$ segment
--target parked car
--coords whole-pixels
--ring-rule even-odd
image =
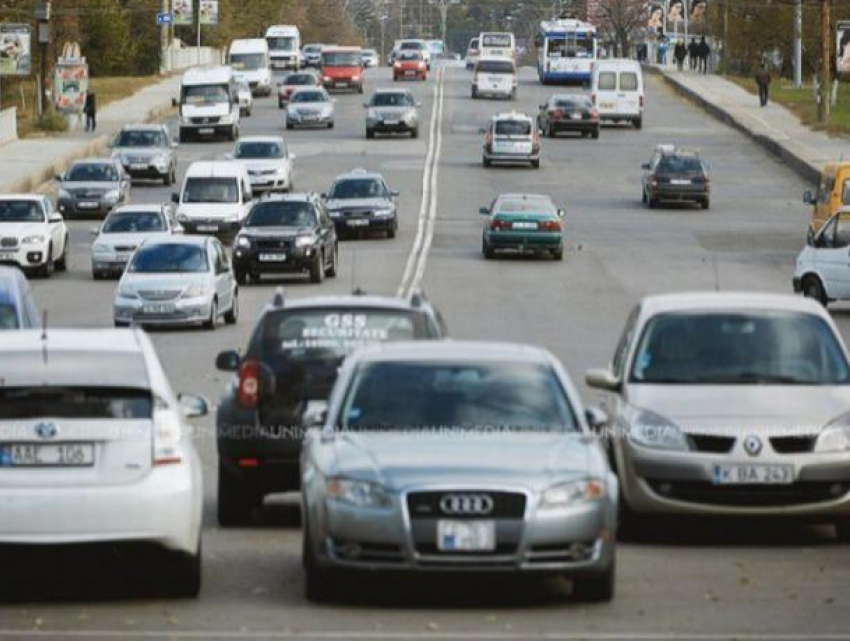
[[[816,232],[810,228],[805,247],[798,256],[793,281],[794,292],[802,292],[805,297],[813,299],[825,306],[834,301],[850,300],[850,207],[843,207]]]
[[[292,163],[295,158],[294,154],[290,154],[282,136],[255,136],[241,138],[235,146],[230,158],[242,164],[247,170],[250,179],[252,194],[257,194],[268,191],[291,191],[293,187],[293,168]]]
[[[133,324],[156,326],[201,325],[206,329],[214,330],[222,317],[227,324],[235,324],[239,318],[238,287],[225,249],[216,238],[203,236],[186,236],[149,239],[135,251],[118,284],[114,304],[114,322],[117,327]]]
[[[389,189],[383,176],[359,168],[338,176],[334,180],[327,194],[323,194],[329,214],[334,223],[339,237],[343,238],[350,235],[373,231],[385,232],[388,238],[395,238],[398,228],[398,217],[396,199],[400,193]]]
[[[129,202],[131,182],[129,175],[125,172],[121,161],[116,158],[96,158],[74,161],[63,176],[56,176],[59,186],[57,199],[59,212],[69,218],[73,216],[104,217],[114,208]]]
[[[173,139],[167,126],[163,125],[126,125],[118,134],[112,142],[112,156],[120,161],[126,173],[133,179],[139,178],[161,180],[167,186],[176,182],[177,168],[177,143]]]
[[[418,138],[419,130],[419,109],[421,103],[417,102],[409,90],[389,89],[378,89],[373,94],[368,102],[363,104],[366,110],[366,139],[373,139],[377,133],[409,133],[412,138]]]
[[[401,51],[396,57],[393,66],[393,80],[398,81],[401,79],[413,79],[426,81],[428,72],[426,63],[421,52],[415,51]]]
[[[598,140],[600,133],[600,125],[598,112],[594,107],[590,98],[581,94],[558,94],[553,96],[544,104],[540,105],[540,111],[538,115],[538,126],[540,133],[550,137],[554,137],[563,132],[577,132],[583,137],[588,136]]]
[[[0,453],[0,498],[4,516],[0,521],[0,543],[12,545],[65,546],[65,554],[71,554],[74,546],[109,545],[113,548],[143,543],[158,554],[144,556],[144,571],[154,576],[162,596],[197,597],[201,586],[202,568],[201,545],[203,490],[201,461],[187,432],[186,418],[206,415],[207,403],[199,397],[175,395],[148,336],[140,330],[71,330],[50,328],[47,340],[39,330],[0,333],[0,430],[4,437]],[[132,560],[135,548],[131,548],[125,557]]]
[[[307,273],[312,283],[321,283],[326,276],[336,277],[338,269],[338,246],[336,233],[323,202],[315,193],[304,194],[270,195],[254,205],[234,243],[233,257],[236,279],[241,285],[250,279],[258,281],[263,274]]]
[[[599,410],[586,410],[562,365],[547,351],[524,346],[456,341],[385,344],[358,351],[343,363],[325,417],[305,433],[301,461],[303,556],[306,598],[317,601],[334,600],[351,590],[345,578],[355,572],[511,572],[517,575],[563,576],[573,580],[573,597],[589,601],[609,601],[614,597],[618,485],[602,447],[591,431],[606,419]]]
[[[502,194],[496,198],[489,207],[483,207],[478,211],[487,218],[483,227],[482,252],[486,259],[496,258],[496,251],[507,250],[523,253],[527,252],[550,255],[557,260],[562,260],[564,251],[563,210],[558,208],[549,196],[529,194]]]
[[[330,129],[334,127],[336,98],[331,98],[326,90],[321,88],[299,88],[292,93],[286,109],[285,123],[286,129],[293,129],[297,126],[299,127],[310,126],[314,127],[319,126]]]
[[[653,208],[662,203],[673,202],[677,203],[688,202],[698,204],[704,209],[710,209],[710,179],[707,167],[697,151],[678,148],[671,145],[658,145],[650,162],[642,165],[644,172],[642,183],[642,201],[648,208]]]
[[[480,130],[481,134],[485,135],[482,160],[484,167],[489,167],[494,163],[529,164],[535,169],[540,167],[540,154],[541,148],[539,134],[535,123],[529,115],[515,112],[497,114],[492,116],[487,127]]]
[[[850,363],[840,335],[828,313],[815,302],[788,295],[749,293],[697,292],[646,297],[630,314],[609,367],[587,372],[586,384],[604,392],[612,413],[610,430],[606,430],[607,448],[621,483],[621,523],[625,533],[640,531],[648,516],[671,515],[792,518],[835,523],[839,539],[850,542],[850,484],[846,473],[850,440]]]
[[[94,237],[91,260],[92,274],[95,280],[113,276],[118,276],[123,272],[137,247],[149,238],[167,236],[183,232],[177,222],[169,205],[131,205],[118,208],[110,213],[101,225],[91,230]]]
[[[352,295],[289,299],[280,290],[262,311],[244,353],[227,351],[217,355],[216,366],[220,370],[234,373],[233,380],[226,386],[217,411],[217,442],[219,459],[218,520],[222,526],[242,526],[250,523],[254,511],[268,494],[296,490],[300,487],[299,461],[302,439],[302,426],[327,407],[327,400],[343,359],[357,348],[378,342],[408,340],[433,340],[445,338],[447,330],[440,312],[419,293],[405,299],[370,295],[358,291]],[[292,426],[281,432],[280,426]],[[258,426],[246,431],[244,426]]]
[[[28,282],[19,268],[0,266],[0,330],[34,329],[42,327],[42,320]]]
[[[301,88],[320,88],[323,86],[321,80],[315,72],[309,71],[300,71],[302,72],[291,73],[284,77],[282,81],[278,84],[278,105],[280,109],[285,108],[295,90]]]
[[[35,194],[0,194],[0,264],[8,264],[15,265],[31,274],[46,277],[51,275],[55,269],[61,271],[68,270],[69,234],[62,215],[55,211],[49,197]]]

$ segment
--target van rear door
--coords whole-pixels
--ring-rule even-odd
[[[624,70],[619,72],[618,83],[617,104],[618,102],[617,113],[627,115],[639,115],[641,110],[641,98],[642,92],[641,81],[637,72],[633,70]]]

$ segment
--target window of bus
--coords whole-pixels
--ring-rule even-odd
[[[594,41],[592,37],[580,36],[568,36],[564,38],[551,38],[547,40],[547,56],[552,57],[579,58],[594,58]]]

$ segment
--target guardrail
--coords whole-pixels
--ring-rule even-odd
[[[211,47],[171,47],[165,50],[163,57],[163,73],[169,73],[189,68],[194,66],[223,64],[224,60],[224,50]]]

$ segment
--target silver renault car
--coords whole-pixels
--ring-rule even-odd
[[[796,517],[835,523],[840,540],[850,541],[850,366],[845,348],[830,316],[814,301],[782,295],[711,292],[655,296],[644,299],[631,313],[609,368],[587,372],[587,385],[607,392],[612,424],[604,433],[621,483],[621,526],[628,529],[641,523],[640,515],[665,513]]]
[[[409,90],[403,89],[378,89],[373,94],[368,102],[363,104],[366,111],[366,137],[371,139],[378,133],[409,133],[412,138],[418,138],[419,132],[419,114],[418,110],[421,105]]]
[[[596,602],[613,598],[615,579],[615,537],[618,487],[599,441],[590,429],[606,421],[600,410],[586,410],[560,362],[544,350],[523,346],[455,341],[420,343],[403,342],[360,350],[346,360],[331,394],[325,418],[306,432],[301,461],[306,595],[313,600],[334,599],[340,584],[340,571],[457,571],[563,575],[573,580],[573,596]]]

